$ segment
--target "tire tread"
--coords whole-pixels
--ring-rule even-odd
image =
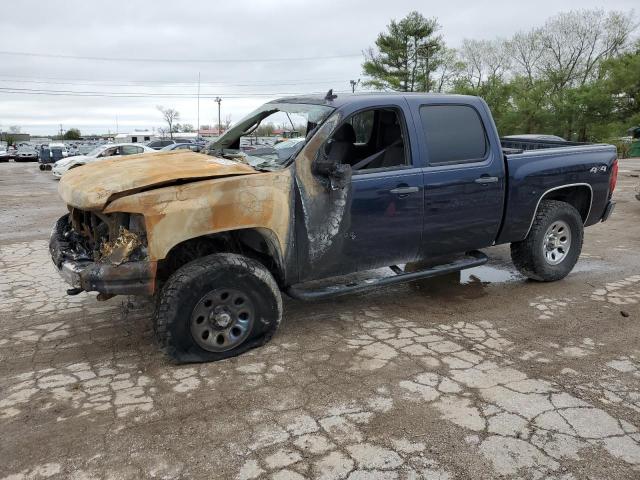
[[[556,218],[560,214],[567,213],[575,217],[582,229],[582,220],[577,210],[571,205],[565,202],[554,200],[543,200],[540,204],[527,237],[523,241],[510,243],[511,256],[513,263],[522,274],[531,279],[542,282],[555,281],[565,277],[571,270],[575,264],[565,273],[550,269],[542,257],[536,254],[536,243],[540,236],[544,234],[550,219]],[[572,243],[571,248],[581,251],[584,237],[583,232],[572,232]]]
[[[244,270],[255,276],[266,284],[276,299],[278,311],[278,316],[275,327],[262,336],[262,340],[257,346],[263,345],[271,339],[280,323],[282,316],[282,300],[277,283],[266,267],[257,261],[240,255],[228,253],[218,253],[199,258],[185,265],[176,271],[166,282],[157,298],[153,318],[153,327],[155,336],[160,349],[167,356],[178,361],[179,356],[174,344],[169,326],[170,321],[178,316],[179,300],[180,293],[192,279],[212,269],[229,266]]]

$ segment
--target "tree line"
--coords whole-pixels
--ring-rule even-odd
[[[440,33],[441,27],[436,18],[427,18],[415,10],[400,20],[392,20],[385,31],[379,34],[374,46],[364,52],[363,72],[367,78],[364,85],[375,89],[408,92],[442,92],[477,95],[483,97],[490,107],[501,135],[524,133],[556,134],[573,141],[613,141],[628,134],[628,129],[640,123],[640,39],[632,37],[636,26],[633,13],[597,9],[565,12],[549,18],[544,25],[516,33],[510,38],[497,38],[489,40],[465,39],[458,49],[449,48]]]

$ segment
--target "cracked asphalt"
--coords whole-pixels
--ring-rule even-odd
[[[365,294],[311,303],[286,300],[283,326],[270,344],[235,359],[210,364],[174,366],[154,346],[148,301],[118,297],[98,303],[92,293],[69,297],[47,254],[47,237],[54,220],[65,211],[50,173],[38,171],[35,164],[0,163],[0,479],[129,479],[146,478],[297,479],[301,478],[396,479],[632,479],[640,476],[640,203],[632,197],[640,175],[640,160],[622,160],[616,196],[617,208],[610,221],[587,229],[583,254],[574,272],[562,282],[542,284],[524,280],[510,265],[508,246],[486,249],[492,259],[487,266],[431,281],[392,287]]]

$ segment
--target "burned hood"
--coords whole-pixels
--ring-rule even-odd
[[[102,210],[113,197],[136,192],[146,189],[187,180],[200,180],[226,176],[254,174],[259,173],[249,166],[238,162],[188,151],[163,152],[126,156],[92,163],[66,172],[60,181],[59,192],[62,198],[68,205],[85,210]]]

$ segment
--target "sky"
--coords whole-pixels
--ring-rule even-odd
[[[604,8],[631,12],[638,0],[570,0],[504,1],[450,0],[443,2],[408,0],[326,0],[319,2],[284,0],[199,1],[137,0],[100,2],[93,0],[22,0],[5,9],[0,17],[0,131],[8,130],[12,124],[33,135],[55,134],[61,129],[79,128],[83,134],[124,132],[164,126],[158,106],[178,109],[181,123],[198,124],[198,75],[200,79],[199,124],[216,124],[218,113],[214,97],[221,97],[221,117],[236,121],[268,100],[289,94],[350,90],[349,80],[361,78],[362,51],[371,46],[392,18],[399,19],[413,10],[438,19],[445,42],[451,47],[458,47],[464,38],[489,39],[508,36],[543,24],[547,18],[559,12],[585,8]]]

